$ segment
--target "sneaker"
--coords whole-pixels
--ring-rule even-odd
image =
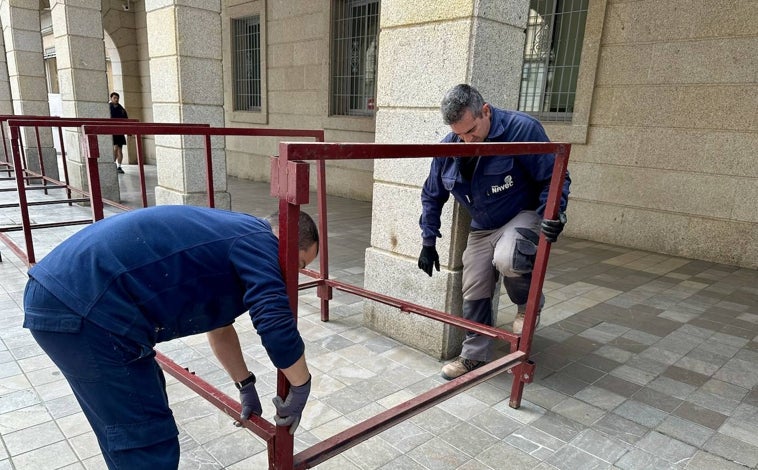
[[[477,361],[459,357],[458,359],[443,366],[441,373],[442,377],[447,380],[451,380],[482,366],[487,362],[483,361]]]
[[[123,169],[121,167],[117,167],[117,173],[123,174],[125,173]]]
[[[515,318],[512,326],[512,330],[514,334],[522,334],[525,317],[525,313],[518,312]],[[538,312],[535,327],[535,328],[539,325],[540,321],[540,315]]]

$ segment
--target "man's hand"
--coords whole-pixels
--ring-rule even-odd
[[[311,376],[305,384],[298,386],[291,386],[288,395],[284,401],[279,396],[273,397],[273,403],[277,411],[274,419],[277,425],[282,426],[290,426],[289,433],[293,436],[298,426],[310,392],[311,384]]]
[[[240,388],[240,401],[242,408],[240,419],[244,421],[250,418],[251,415],[261,416],[262,412],[262,406],[254,382],[246,385]]]
[[[418,266],[421,270],[426,272],[431,278],[432,274],[433,266],[438,272],[440,271],[439,258],[438,254],[436,250],[435,246],[423,246],[418,260]]]
[[[541,223],[541,230],[545,235],[546,240],[549,242],[555,242],[562,231],[567,221],[566,213],[560,212],[557,220],[543,219]]]

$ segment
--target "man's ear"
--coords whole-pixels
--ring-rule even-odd
[[[482,113],[484,118],[489,118],[491,114],[491,108],[489,104],[487,103],[485,103],[482,108]]]

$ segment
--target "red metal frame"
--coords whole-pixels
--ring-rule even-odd
[[[301,205],[309,202],[309,165],[303,160],[315,160],[320,172],[326,160],[345,159],[367,159],[507,155],[556,154],[556,159],[545,212],[545,218],[557,218],[571,145],[559,143],[504,143],[407,145],[394,144],[280,143],[279,157],[272,159],[271,193],[279,199],[280,261],[292,309],[296,316],[299,289],[316,287],[323,306],[327,308],[332,288],[396,307],[402,311],[416,314],[508,342],[512,349],[508,355],[449,382],[442,384],[411,400],[388,410],[294,455],[294,439],[285,427],[273,426],[263,418],[255,418],[244,425],[267,442],[270,469],[310,468],[460,392],[505,371],[513,371],[513,381],[509,405],[515,409],[520,406],[524,385],[532,381],[535,365],[529,359],[539,300],[551,247],[541,233],[527,304],[524,330],[520,336],[504,330],[474,323],[449,314],[329,279],[324,181],[324,175],[320,173],[318,181],[321,268],[319,272],[308,270],[301,271],[317,280],[298,286],[298,245],[297,222]],[[159,353],[157,359],[166,372],[174,376],[229,415],[237,420],[240,404]],[[159,134],[204,135],[208,143],[210,135],[271,135],[264,129],[195,128],[190,129],[178,126],[156,126],[148,133]],[[88,161],[97,161],[97,135],[113,133],[112,126],[86,125],[82,128],[88,140]],[[286,396],[288,387],[287,379],[279,372],[276,393],[282,397]],[[303,131],[286,130],[274,135],[287,136]],[[97,167],[90,165],[90,179],[97,175]],[[136,133],[137,126],[130,132],[130,126],[121,126],[125,133]],[[209,180],[208,190],[212,195],[213,185]],[[206,152],[210,159],[209,145]]]
[[[16,189],[7,188],[19,193],[19,204],[3,204],[3,208],[19,206],[22,222],[20,226],[5,227],[0,230],[0,239],[18,256],[28,265],[35,264],[35,255],[31,230],[37,228],[47,228],[91,223],[91,220],[82,220],[42,224],[31,224],[28,210],[28,206],[66,203],[70,205],[76,202],[86,202],[88,198],[72,198],[72,192],[86,196],[87,193],[70,185],[68,174],[68,166],[65,159],[65,145],[62,134],[63,127],[78,127],[87,123],[109,122],[112,124],[124,122],[138,122],[134,119],[112,120],[108,118],[65,118],[54,116],[39,116],[5,115],[0,117],[0,130],[3,140],[4,161],[0,163],[9,174],[14,173]],[[39,127],[57,127],[61,146],[61,157],[63,161],[64,181],[60,181],[46,175],[42,155]],[[20,127],[34,127],[40,170],[35,172],[28,169],[20,131]],[[49,188],[66,188],[67,199],[30,203],[26,197],[26,191],[43,189],[46,195]],[[25,252],[9,237],[2,232],[23,230],[26,248]],[[5,130],[6,123],[9,129],[11,145],[11,158],[9,161]],[[26,186],[27,180],[38,180],[43,183],[39,186]]]

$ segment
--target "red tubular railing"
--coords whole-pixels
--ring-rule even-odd
[[[541,233],[527,306],[523,334],[519,336],[505,330],[468,324],[466,320],[419,306],[320,277],[315,285],[326,285],[390,305],[397,306],[400,310],[420,314],[447,324],[472,330],[491,337],[508,341],[511,345],[511,354],[438,387],[402,405],[396,406],[290,458],[288,446],[278,446],[280,437],[278,432],[274,443],[275,455],[276,468],[309,468],[357,444],[403,420],[460,392],[466,388],[504,371],[514,369],[510,406],[517,409],[520,405],[524,385],[533,380],[534,362],[528,361],[550,247]],[[299,178],[285,180],[288,187],[282,187],[282,175],[290,172],[292,163],[301,160],[317,160],[440,157],[467,157],[497,155],[537,155],[554,153],[556,157],[545,213],[546,218],[557,218],[563,184],[567,168],[570,145],[559,143],[504,143],[408,145],[404,144],[333,144],[281,143],[276,171],[280,174],[277,193],[281,200],[296,201],[304,190]],[[295,263],[284,268],[290,298],[297,302]],[[297,234],[285,233],[280,239],[280,256],[283,249],[281,243],[294,250]],[[287,213],[298,213],[298,208],[287,204]],[[323,256],[320,263],[329,265]],[[513,351],[515,343],[518,349]]]
[[[442,312],[336,281],[328,278],[328,252],[326,248],[326,213],[323,175],[319,175],[319,217],[321,233],[321,271],[299,270],[297,222],[301,205],[309,203],[309,166],[301,160],[315,160],[320,172],[326,160],[437,157],[466,157],[496,155],[525,155],[556,154],[556,159],[545,212],[545,218],[557,218],[562,189],[571,145],[559,143],[503,143],[415,145],[389,144],[280,143],[279,157],[272,160],[271,193],[279,199],[279,257],[292,309],[297,314],[298,289],[316,287],[324,309],[328,307],[332,288],[398,308],[402,311],[416,314],[508,342],[511,346],[510,354],[449,382],[436,387],[411,400],[364,421],[295,455],[293,438],[285,427],[271,425],[261,418],[247,423],[247,427],[267,442],[270,469],[310,468],[402,421],[464,390],[505,371],[513,371],[513,381],[509,406],[519,408],[524,385],[533,380],[534,364],[528,359],[549,255],[550,246],[541,233],[528,300],[523,334],[519,336],[505,330],[482,325]],[[239,412],[239,404],[210,385],[161,355],[156,357],[164,369],[235,419]],[[182,128],[178,126],[157,126],[149,132],[155,134],[206,135],[207,158],[210,158],[209,136],[238,135],[262,135],[269,130],[214,128]],[[83,129],[89,143],[88,161],[97,161],[97,135],[113,133],[111,126],[85,125]],[[277,394],[282,397],[287,396],[288,384],[283,374],[278,372]],[[314,277],[315,281],[298,285],[298,272]],[[302,131],[288,130],[275,135],[288,136]],[[137,126],[131,133],[125,125],[122,132],[136,134]],[[211,180],[208,185],[209,195],[214,191]],[[329,317],[322,312],[322,320]],[[96,164],[92,170],[96,174]]]

